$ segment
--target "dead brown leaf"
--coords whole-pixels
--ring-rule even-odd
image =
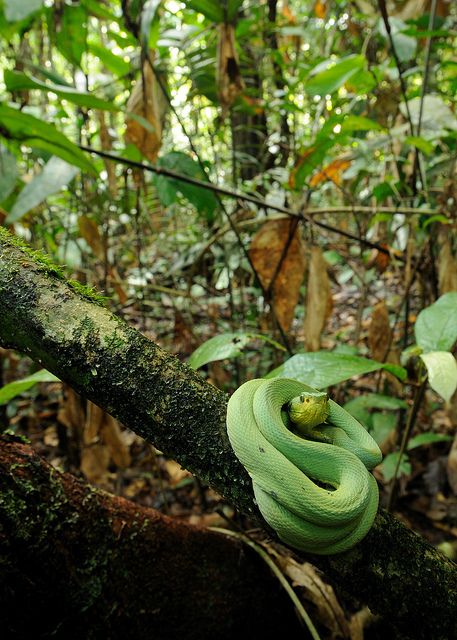
[[[371,354],[373,359],[384,362],[389,352],[391,343],[392,334],[389,321],[388,311],[384,301],[380,301],[373,309],[371,316],[368,332],[368,341]]]
[[[99,231],[97,223],[91,218],[85,215],[81,215],[78,219],[78,225],[80,234],[91,248],[94,254],[99,260],[103,261],[105,254],[104,243]]]
[[[325,19],[327,12],[327,4],[326,0],[317,0],[315,3],[314,8],[314,12],[317,18],[324,19]]]
[[[448,226],[442,225],[438,235],[437,243],[438,255],[438,272],[439,290],[441,295],[448,292],[457,291],[457,258],[452,246],[452,238],[456,235],[449,232]]]
[[[329,164],[311,178],[310,182],[310,186],[314,188],[320,184],[327,181],[332,181],[335,185],[340,186],[342,181],[342,173],[351,165],[351,161],[347,159],[336,159]]]
[[[326,262],[321,248],[314,245],[311,249],[311,254],[307,287],[306,312],[304,324],[305,346],[307,351],[316,351],[320,349],[321,345],[321,336],[327,321],[331,314],[333,304]]]
[[[131,143],[137,146],[144,156],[154,163],[157,158],[161,146],[162,136],[162,127],[166,109],[166,103],[160,86],[148,60],[143,64],[142,75],[132,89],[126,108],[127,113],[125,139],[126,143]],[[129,113],[140,117],[137,119],[128,115]],[[153,52],[149,57],[153,60]]]
[[[274,281],[271,293],[276,317],[284,332],[288,331],[293,320],[295,308],[298,302],[300,287],[303,280],[306,262],[303,245],[295,221],[285,218],[267,222],[261,227],[252,240],[249,253],[264,290],[268,291],[275,275],[283,253],[287,246],[287,251]]]
[[[241,76],[239,65],[238,55],[236,50],[235,33],[234,25],[230,24],[222,23],[218,26],[219,34],[217,56],[217,61],[216,78],[219,98],[223,111],[224,115],[244,88],[244,83]]]

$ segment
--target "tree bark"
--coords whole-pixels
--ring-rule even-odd
[[[26,353],[72,386],[80,393],[109,412],[193,473],[203,479],[243,512],[253,515],[267,528],[256,508],[249,477],[232,452],[225,430],[226,400],[224,394],[207,383],[196,373],[130,327],[103,307],[82,296],[60,275],[13,240],[4,230],[0,231],[0,343]],[[380,511],[370,532],[362,542],[346,553],[326,558],[307,555],[307,559],[328,573],[342,589],[368,604],[372,610],[392,621],[403,634],[416,640],[457,638],[457,574],[455,565],[389,514]]]
[[[259,556],[236,540],[209,530],[181,523],[158,512],[94,489],[68,474],[61,474],[34,453],[30,447],[3,436],[0,440],[0,621],[2,637],[17,638],[35,637],[80,638],[123,638],[170,640],[181,637],[198,640],[218,638],[254,637],[287,632],[296,636],[302,632],[290,602]]]

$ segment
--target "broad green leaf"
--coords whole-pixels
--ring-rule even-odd
[[[403,400],[398,398],[373,393],[369,393],[357,397],[349,401],[345,404],[344,408],[350,412],[353,406],[360,406],[364,408],[372,409],[389,410],[393,411],[405,408],[409,405]]]
[[[451,109],[443,100],[440,96],[431,94],[424,96],[421,124],[422,135],[426,137],[436,137],[440,135],[444,135],[448,130],[457,131],[457,118]],[[413,125],[417,127],[419,120],[421,97],[416,97],[408,101],[408,105],[409,111]],[[406,109],[404,103],[400,103],[400,109],[403,115],[406,116]]]
[[[15,156],[9,152],[7,148],[0,144],[0,202],[2,202],[11,194],[14,189],[18,175],[17,165]]]
[[[147,51],[150,48],[155,48],[159,33],[159,22],[156,18],[158,9],[161,3],[161,0],[147,0],[143,7],[141,15],[140,40],[143,50]]]
[[[370,429],[370,433],[378,445],[382,445],[388,437],[391,432],[395,429],[397,422],[397,415],[390,413],[385,413],[375,412],[372,417],[372,428]]]
[[[417,447],[429,444],[433,444],[439,442],[452,441],[453,437],[449,435],[442,434],[436,433],[422,433],[415,436],[409,441],[407,449],[411,450]]]
[[[427,353],[420,356],[425,364],[428,374],[428,379],[431,387],[435,391],[448,403],[457,388],[457,363],[455,357],[447,351],[436,351]]]
[[[419,136],[409,136],[405,138],[405,142],[413,146],[422,152],[426,155],[430,155],[434,149],[434,145],[429,141]]]
[[[99,59],[104,66],[116,76],[123,76],[129,73],[131,66],[128,62],[121,57],[113,53],[103,45],[95,42],[88,42],[88,49],[90,53]],[[115,109],[114,104],[111,108]]]
[[[382,130],[382,128],[380,124],[368,118],[362,116],[348,115],[344,120],[341,126],[341,132],[346,133],[356,131]]]
[[[186,6],[191,9],[200,13],[213,22],[220,23],[224,21],[224,14],[223,7],[220,0],[184,0]]]
[[[324,96],[332,93],[339,89],[347,80],[357,72],[365,67],[365,57],[362,55],[351,55],[333,64],[330,60],[330,66],[326,69],[315,74],[311,73],[305,85],[305,90],[311,95],[319,95]]]
[[[218,335],[206,341],[195,350],[190,357],[188,363],[193,369],[197,369],[211,362],[226,359],[231,359],[240,356],[244,348],[250,342],[254,340],[261,340],[270,344],[276,348],[284,351],[284,347],[275,341],[264,335],[249,332],[247,333],[238,332],[236,333],[226,333]]]
[[[28,89],[36,89],[50,91],[75,104],[86,107],[103,110],[118,111],[117,107],[111,102],[106,101],[91,94],[78,91],[72,87],[65,86],[56,84],[52,82],[44,82],[20,72],[4,70],[4,81],[8,90],[13,91]]]
[[[61,380],[45,369],[43,369],[25,378],[10,383],[0,388],[0,405],[4,405],[12,399],[21,394],[40,382],[58,382]]]
[[[69,164],[60,158],[53,156],[46,164],[40,174],[36,176],[23,188],[5,221],[8,225],[17,221],[26,213],[46,199],[48,196],[57,192],[71,181],[79,171],[75,166]]]
[[[82,5],[75,5],[63,4],[64,9],[56,33],[56,45],[59,50],[69,62],[79,67],[81,64],[81,58],[86,49],[87,29],[87,13],[85,9]]]
[[[325,388],[356,376],[365,374],[382,369],[388,370],[402,380],[406,379],[406,370],[398,366],[378,362],[357,356],[353,356],[327,351],[318,351],[299,354],[294,355],[282,365],[270,372],[267,377],[293,378],[318,389]]]
[[[14,22],[22,20],[28,17],[28,16],[42,8],[43,4],[43,0],[3,0],[5,18],[9,22]]]
[[[387,455],[384,459],[382,463],[377,467],[383,475],[385,481],[388,482],[393,479],[398,461],[400,457],[400,452],[394,452]],[[398,476],[405,475],[409,475],[411,472],[411,465],[408,457],[405,453],[401,457],[401,461],[399,467]]]
[[[0,104],[0,132],[6,135],[32,147],[36,147],[49,152],[59,157],[93,175],[97,176],[97,171],[92,163],[81,150],[53,126],[19,110],[9,107],[4,104]]]
[[[242,5],[243,4],[243,0],[228,0],[227,11],[227,18],[228,22],[230,22],[234,20],[236,16],[238,11]]]
[[[179,192],[196,207],[197,211],[205,215],[209,220],[213,220],[214,212],[218,206],[218,202],[214,193],[207,189],[185,183],[185,182],[159,175],[155,178],[158,194],[161,201],[164,206],[168,206],[177,201],[177,194]],[[171,152],[157,160],[157,165],[177,172],[202,181],[207,181],[206,176],[197,162],[193,160],[190,156],[182,152]]]
[[[437,351],[450,351],[457,339],[457,292],[451,292],[443,295],[434,303],[420,312],[417,318],[414,329],[416,341],[419,346],[424,352]]]

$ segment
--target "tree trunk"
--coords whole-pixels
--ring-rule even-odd
[[[198,375],[98,304],[83,296],[46,262],[37,262],[35,255],[17,244],[8,233],[0,228],[0,340],[2,344],[23,351],[74,387],[77,391],[103,408],[209,484],[243,512],[253,515],[267,528],[256,508],[249,476],[234,455],[227,437],[225,425],[226,402],[224,394],[207,383]],[[437,638],[457,638],[457,567],[389,514],[380,511],[371,530],[364,540],[348,552],[327,558],[307,556],[309,560],[328,573],[345,591],[366,602],[373,611],[382,615],[415,640]]]
[[[0,441],[0,622],[3,637],[18,638],[35,637],[80,638],[191,639],[251,637],[287,632],[296,635],[302,631],[292,605],[257,554],[238,541],[215,532],[178,522],[155,511],[94,489],[68,474],[61,474],[36,455],[30,447],[2,437]]]

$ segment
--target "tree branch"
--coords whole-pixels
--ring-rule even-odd
[[[105,309],[78,294],[67,282],[45,263],[39,262],[0,227],[0,344],[26,353],[72,386],[80,393],[111,413],[129,427],[204,480],[242,511],[260,519],[254,501],[250,479],[232,452],[225,429],[226,398],[223,393],[205,382],[200,376]],[[457,574],[455,565],[390,515],[380,512],[368,536],[353,549],[343,554],[326,558],[306,556],[323,569],[346,591],[363,600],[376,612],[391,620],[406,636],[419,640],[457,637]]]

